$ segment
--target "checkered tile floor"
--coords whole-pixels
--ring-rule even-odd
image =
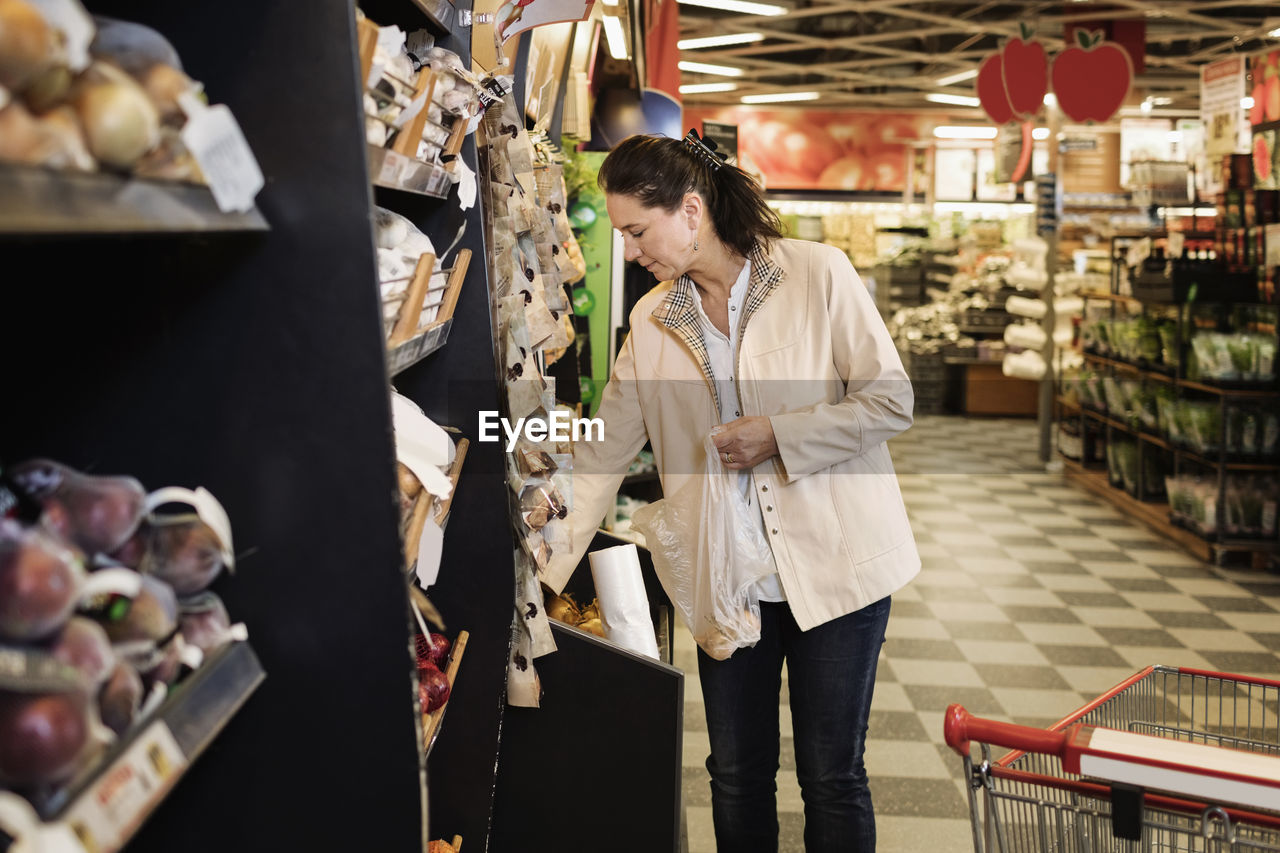
[[[890,446],[923,561],[921,576],[895,597],[878,673],[866,758],[876,809],[881,853],[972,851],[960,759],[942,743],[944,707],[958,701],[976,715],[1046,727],[1150,663],[1275,676],[1280,669],[1280,578],[1259,574],[1225,576],[1043,467],[1036,458],[1038,435],[1033,421],[927,416]],[[684,787],[689,853],[714,852],[708,776],[704,764],[708,748],[692,639],[678,631],[675,662],[687,671],[684,746]],[[781,853],[802,852],[803,807],[797,787],[784,680],[782,703],[782,754],[778,796]]]

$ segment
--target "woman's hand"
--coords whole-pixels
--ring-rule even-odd
[[[740,418],[722,426],[713,437],[713,441],[726,468],[733,470],[750,469],[777,454],[778,450],[770,419],[759,415]]]

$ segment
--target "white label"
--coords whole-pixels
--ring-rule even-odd
[[[183,96],[181,103],[188,116],[188,120],[181,133],[182,139],[205,176],[218,207],[224,212],[245,212],[252,209],[255,196],[264,186],[264,176],[231,111],[224,104],[204,108],[195,97]]]
[[[165,487],[147,495],[146,508],[149,513],[167,503],[182,503],[194,508],[199,519],[211,528],[221,544],[221,557],[228,570],[234,570],[234,553],[230,521],[226,511],[220,503],[209,491],[202,487],[198,487],[194,490],[178,487]]]
[[[139,735],[135,740],[76,802],[70,809],[65,822],[79,839],[85,849],[105,853],[119,849],[147,815],[163,798],[189,763],[165,723],[157,721]]]
[[[381,183],[395,185],[399,183],[403,165],[401,158],[393,152],[389,151],[384,155],[378,175],[378,179]]]
[[[88,66],[90,59],[89,48],[95,36],[96,29],[90,16],[77,0],[32,0],[48,23],[65,34],[65,42],[68,64],[72,71],[82,71]]]

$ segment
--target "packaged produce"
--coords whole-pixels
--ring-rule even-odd
[[[44,526],[76,545],[90,556],[117,550],[133,535],[144,515],[146,494],[141,484],[134,477],[89,475],[52,460],[36,459],[17,464],[8,470],[7,477],[21,496],[39,503],[42,509],[41,521]]]
[[[0,639],[8,641],[32,641],[48,638],[60,630],[70,616],[79,598],[84,579],[82,563],[74,551],[43,529],[25,526],[13,519],[0,519]]]

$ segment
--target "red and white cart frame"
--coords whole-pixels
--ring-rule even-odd
[[[1280,681],[1182,668],[1150,666],[1045,730],[972,717],[958,704],[946,710],[945,740],[964,760],[975,852],[982,853],[1025,851],[1060,851],[1068,853],[1133,853],[1145,851],[1210,853],[1280,851]],[[991,761],[992,744],[1015,750]],[[971,744],[980,747],[976,767]]]

